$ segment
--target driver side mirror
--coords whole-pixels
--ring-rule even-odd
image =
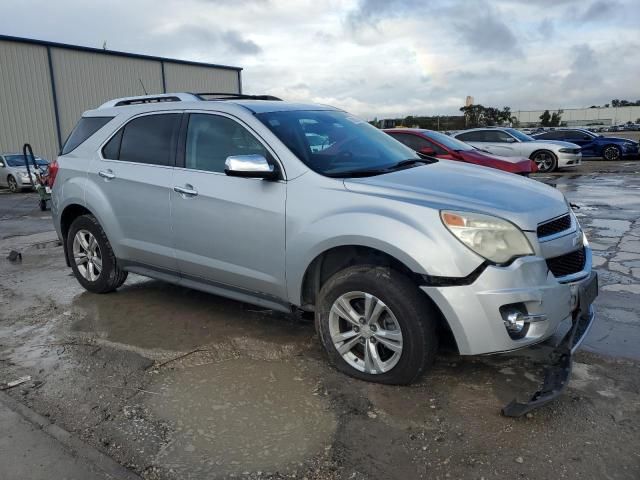
[[[428,146],[427,146],[420,148],[419,153],[429,156],[433,156],[437,154],[436,153],[435,151],[432,147]]]
[[[4,162],[0,160],[0,168],[4,168],[5,166]]]
[[[273,180],[277,179],[279,175],[274,165],[270,163],[264,156],[255,154],[249,155],[236,155],[227,157],[225,164],[225,174],[231,176],[249,178],[259,178]]]
[[[516,139],[512,137],[508,137],[505,141],[507,143],[515,143],[517,140]]]

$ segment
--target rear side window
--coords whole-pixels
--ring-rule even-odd
[[[175,150],[179,128],[181,113],[173,114],[156,114],[135,118],[125,125],[104,147],[102,151],[104,158],[146,164],[167,166],[171,164],[173,154]]]
[[[82,117],[77,124],[67,139],[62,149],[61,154],[64,155],[69,153],[74,150],[107,123],[115,117]]]

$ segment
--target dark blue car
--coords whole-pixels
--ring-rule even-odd
[[[607,160],[617,160],[628,157],[637,157],[639,152],[639,143],[630,139],[602,136],[591,132],[585,129],[576,129],[562,128],[534,135],[534,139],[547,140],[555,140],[568,142],[581,146],[583,157],[601,157]]]

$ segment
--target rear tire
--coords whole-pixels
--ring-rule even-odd
[[[399,272],[378,266],[365,265],[349,267],[335,274],[321,287],[316,304],[316,327],[331,364],[344,373],[359,379],[386,384],[409,384],[417,380],[433,361],[437,350],[438,342],[436,333],[437,313],[411,280]]]
[[[105,233],[97,220],[93,215],[88,214],[77,217],[71,225],[66,240],[68,258],[75,276],[79,283],[87,290],[94,293],[107,293],[115,290],[121,286],[126,280],[128,273],[118,267],[115,256]]]
[[[532,160],[535,162],[539,173],[549,173],[555,171],[557,168],[558,164],[556,155],[552,152],[547,150],[540,150],[533,153],[530,158]]]

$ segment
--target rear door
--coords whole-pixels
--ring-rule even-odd
[[[277,297],[285,298],[285,216],[286,182],[228,176],[224,173],[226,157],[234,155],[259,154],[276,163],[273,153],[249,127],[236,118],[220,112],[193,112],[186,115],[180,142],[178,164],[175,170],[171,195],[174,240],[179,270],[185,278]]]
[[[104,145],[97,159],[90,164],[89,181],[101,191],[86,193],[95,197],[97,201],[104,201],[103,209],[105,213],[101,219],[117,254],[120,259],[161,269],[176,271],[177,267],[172,243],[170,206],[173,168],[180,123],[182,112],[154,112],[135,117],[118,130]]]

